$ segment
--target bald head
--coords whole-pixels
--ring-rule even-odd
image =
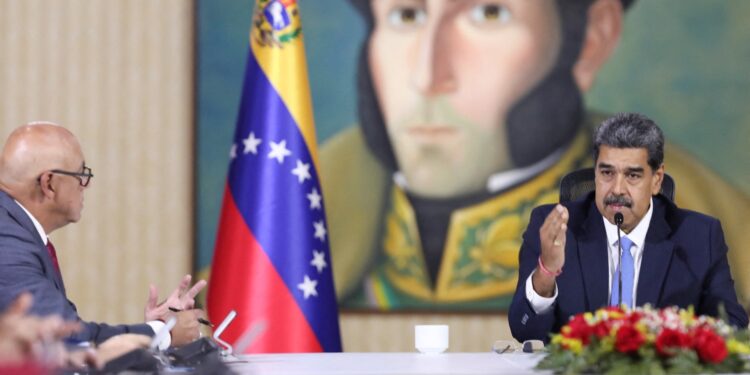
[[[9,136],[0,155],[0,188],[18,200],[22,200],[32,193],[39,177],[44,172],[53,169],[75,169],[79,167],[83,157],[80,145],[75,136],[68,130],[56,124],[49,122],[32,122],[15,129]]]

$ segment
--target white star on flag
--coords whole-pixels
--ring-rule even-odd
[[[275,159],[277,160],[279,164],[283,163],[285,157],[291,155],[291,151],[286,148],[286,140],[283,140],[278,143],[271,141],[270,144],[272,151],[268,154],[268,158]]]
[[[315,228],[315,232],[314,237],[320,239],[321,241],[325,241],[326,231],[326,229],[322,220],[321,221],[315,222],[313,224]]]
[[[231,159],[235,159],[237,155],[237,145],[235,144],[233,144],[230,150],[230,157]]]
[[[317,297],[317,289],[316,291],[317,282],[316,280],[312,280],[305,274],[303,282],[297,285],[298,289],[302,290],[305,299],[308,299],[310,295]]]
[[[250,133],[248,137],[249,138],[243,139],[244,149],[243,153],[245,154],[250,153],[257,155],[257,149],[258,145],[262,143],[262,140],[260,138],[256,138],[253,132],[250,132]]]
[[[309,263],[317,269],[318,273],[322,273],[323,269],[327,266],[327,262],[325,260],[325,256],[324,252],[315,250],[313,250],[313,260]]]
[[[297,159],[296,166],[292,171],[292,174],[298,177],[298,182],[303,183],[306,179],[310,179],[311,177],[309,169],[310,169],[310,164],[306,163],[301,163],[303,162]]]
[[[312,192],[306,195],[308,199],[310,202],[310,209],[322,209],[321,204],[322,198],[320,194],[318,193],[316,188],[313,188]]]

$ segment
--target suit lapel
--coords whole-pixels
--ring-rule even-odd
[[[43,271],[48,279],[65,295],[65,290],[61,275],[53,265],[52,260],[44,243],[39,235],[39,233],[31,220],[24,210],[16,203],[14,199],[5,193],[0,191],[0,204],[6,208],[12,218],[18,223],[21,228],[29,233],[37,246],[38,257],[42,262]]]
[[[650,225],[645,241],[643,256],[640,267],[636,301],[637,305],[641,306],[647,304],[654,306],[658,306],[667,272],[674,250],[674,243],[668,239],[671,230],[665,218],[665,205],[658,196],[653,198],[654,208]]]
[[[609,271],[606,234],[604,228],[601,215],[599,213],[592,199],[588,214],[582,226],[583,231],[577,240],[578,256],[580,261],[586,295],[586,307],[588,311],[593,311],[608,304],[609,281]]]

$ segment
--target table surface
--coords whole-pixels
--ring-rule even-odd
[[[511,353],[499,354],[492,352],[485,353],[453,353],[431,354],[409,353],[317,353],[295,354],[264,354],[242,355],[235,358],[226,358],[230,368],[240,374],[270,374],[293,375],[334,374],[500,374],[531,374],[550,373],[543,371],[535,371],[533,368],[544,355],[537,353]]]

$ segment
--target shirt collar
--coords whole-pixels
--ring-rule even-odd
[[[641,220],[631,232],[626,235],[636,247],[642,248],[645,243],[645,238],[649,228],[653,210],[653,199],[651,197],[648,211]],[[617,226],[611,223],[605,218],[602,216],[609,244],[616,247],[618,238],[617,233]]]
[[[48,242],[48,238],[44,229],[34,216],[19,202],[16,200],[14,200],[16,204],[23,209],[23,210],[31,220],[35,227],[40,237],[45,245],[46,246]]]
[[[502,172],[495,173],[489,177],[486,184],[486,188],[489,193],[495,193],[515,185],[537,175],[550,167],[561,158],[565,150],[564,148],[560,148],[543,159],[529,166]],[[396,171],[393,176],[393,180],[395,184],[404,190],[409,190],[407,181],[402,171]]]
[[[545,158],[529,166],[494,174],[489,177],[487,183],[487,189],[490,193],[494,193],[510,187],[542,172],[550,167],[561,158],[564,152],[564,148],[560,148]]]

